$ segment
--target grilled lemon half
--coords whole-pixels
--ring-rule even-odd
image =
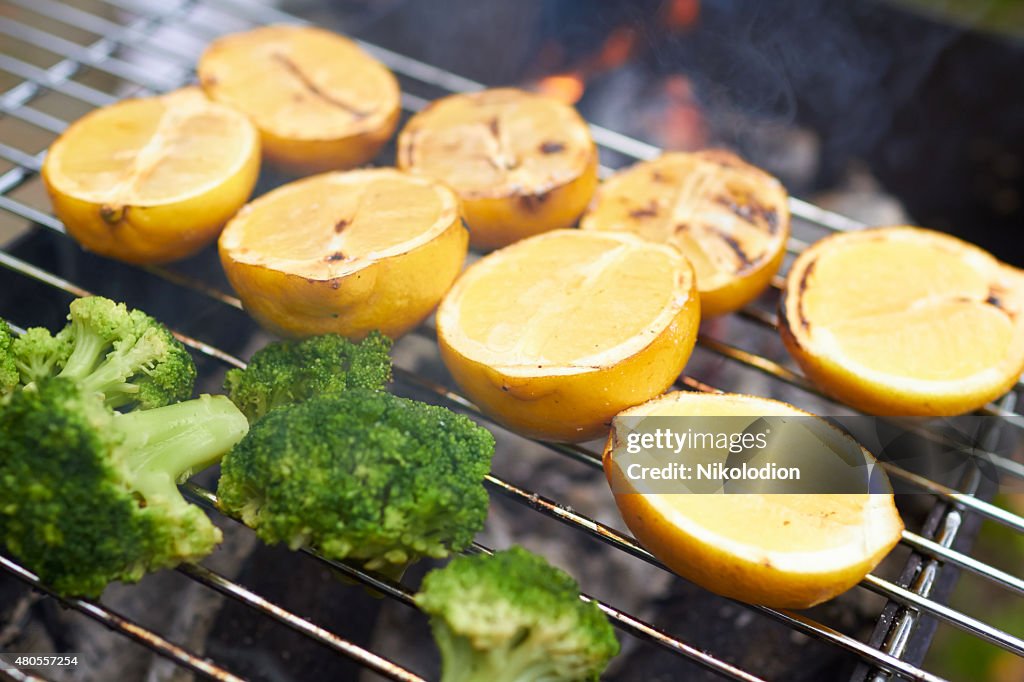
[[[468,235],[460,219],[457,196],[442,184],[387,168],[327,173],[289,183],[251,202],[226,226],[219,241],[221,260],[227,277],[247,309],[262,325],[283,336],[300,337],[333,332],[357,339],[376,329],[395,339],[429,315],[460,272],[467,250]]]
[[[598,153],[585,122],[572,107],[551,98],[515,89],[503,88],[445,97],[411,118],[399,136],[397,162],[401,169],[439,179],[453,187],[462,200],[474,248],[493,249],[542,232],[572,226],[589,202],[597,183]]]
[[[201,57],[197,68],[200,84],[209,97],[244,112],[259,129],[267,159],[287,171],[299,174],[355,167],[372,159],[396,128],[400,110],[400,90],[392,72],[349,40],[326,30],[310,27],[277,25],[225,36],[212,42]]]
[[[249,198],[259,173],[260,147],[257,131],[243,115],[225,106],[209,101],[197,88],[187,88],[161,96],[126,100],[93,111],[71,125],[50,147],[41,170],[56,215],[83,247],[104,256],[138,264],[160,263],[187,257],[215,239],[223,225]]]
[[[884,558],[900,539],[903,526],[891,493],[851,494],[713,494],[681,493],[659,494],[638,492],[610,454],[616,436],[612,432],[603,456],[605,471],[624,521],[642,545],[676,573],[714,592],[734,599],[780,608],[806,608],[832,598],[854,586]],[[813,416],[790,405],[754,396],[673,392],[621,413],[625,417]]]
[[[624,234],[557,230],[527,239],[486,256],[466,270],[443,301],[437,313],[438,340],[443,361],[465,394],[498,422],[522,434],[556,441],[582,441],[606,434],[613,416],[666,390],[681,372],[694,346],[700,316],[692,268],[677,250]]]
[[[784,343],[810,379],[835,398],[865,412],[888,415],[945,416],[966,413],[1009,391],[1024,369],[1024,272],[1000,262],[980,248],[939,232],[909,227],[887,227],[833,235],[812,245],[795,262],[788,276],[785,294],[780,304],[780,329]]]

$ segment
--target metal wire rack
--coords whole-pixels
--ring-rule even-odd
[[[5,47],[0,54],[0,84],[15,83],[0,94],[0,119],[26,124],[45,139],[36,149],[26,149],[0,127],[0,216],[32,224],[58,240],[65,239],[63,225],[39,205],[19,194],[38,174],[46,145],[80,113],[124,97],[168,90],[192,81],[194,64],[203,43],[224,33],[262,24],[300,21],[271,7],[242,0],[94,0],[81,7],[52,0],[3,0],[0,4],[0,31],[4,44],[18,43],[44,56],[40,59],[21,58]],[[869,574],[859,586],[887,599],[871,640],[864,642],[800,613],[744,604],[744,608],[847,652],[864,663],[859,679],[906,679],[935,682],[942,678],[904,659],[910,639],[925,619],[937,619],[1020,656],[1024,656],[1024,639],[952,608],[932,596],[940,577],[959,570],[993,583],[1017,596],[1024,595],[1024,581],[953,548],[967,519],[978,517],[1024,533],[1024,518],[977,495],[983,481],[977,465],[953,487],[887,463],[890,476],[935,498],[922,532],[904,531],[902,541],[912,556],[897,582]],[[178,571],[392,680],[423,679],[398,664],[330,632],[203,566],[182,566]],[[220,680],[241,680],[218,663],[184,648],[94,601],[60,598],[60,602],[200,676]],[[492,475],[487,478],[490,489],[647,563],[665,568],[631,537],[545,497]],[[403,80],[403,108],[417,112],[437,95],[480,89],[483,85],[370,43],[361,46],[391,68]],[[730,679],[757,681],[759,677],[611,605],[597,602],[615,625],[631,635],[672,652]],[[814,386],[785,364],[736,346],[712,331],[699,336],[699,347],[742,369],[820,397]],[[794,198],[791,203],[795,235],[788,247],[793,255],[822,232],[861,228],[862,224]],[[149,276],[240,311],[240,300],[204,280],[166,267],[146,267]],[[658,148],[594,125],[593,134],[604,155],[622,163],[657,156]],[[81,286],[0,249],[0,267],[75,297],[90,294]],[[305,550],[312,557],[398,601],[412,606],[412,591],[402,583]],[[396,380],[433,394],[436,399],[500,429],[457,391],[397,367]],[[243,367],[242,360],[201,340],[178,333],[178,337],[197,354],[226,366]],[[980,411],[1022,428],[1024,419],[1015,409],[1020,382],[1010,394]],[[582,446],[542,443],[551,452],[590,467],[600,467],[600,454]],[[1000,477],[1024,480],[1024,464],[988,452],[984,458]],[[0,568],[43,592],[51,592],[33,573],[0,554]],[[737,314],[743,320],[769,332],[776,327],[776,316],[753,305]],[[677,386],[683,390],[715,391],[719,388],[697,377],[682,375]],[[215,495],[190,482],[184,490],[198,502],[215,510]],[[192,37],[196,43],[154,40],[154,36],[171,29]],[[60,95],[65,106],[52,113],[40,104],[48,94]],[[17,680],[43,679],[34,673],[0,670],[0,675]],[[414,333],[433,341],[433,330],[425,325]],[[95,75],[104,79],[104,87],[92,84]],[[477,544],[473,551],[491,551]]]

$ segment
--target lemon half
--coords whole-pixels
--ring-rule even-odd
[[[982,249],[942,233],[911,227],[888,227],[834,235],[816,243],[797,258],[787,278],[786,294],[780,304],[782,340],[809,378],[834,397],[862,411],[887,415],[956,415],[975,409],[1009,391],[1024,369],[1024,273],[998,261]]]
[[[487,249],[497,248],[545,231],[572,226],[586,207],[597,184],[598,153],[586,123],[572,107],[545,96],[509,88],[444,97],[411,118],[399,136],[397,162],[399,168],[439,179],[453,187],[461,197],[474,248]]]
[[[639,542],[676,573],[718,594],[748,602],[780,608],[806,608],[832,598],[855,585],[882,560],[899,541],[903,527],[891,494],[651,494],[618,491],[614,497],[624,520]],[[790,405],[773,400],[741,395],[672,392],[624,412],[621,416],[813,416]],[[610,457],[613,433],[604,454],[605,472],[614,491],[636,490]]]
[[[56,215],[80,244],[101,255],[138,264],[166,262],[191,255],[214,239],[226,221],[247,201],[259,173],[260,148],[258,134],[248,120],[236,111],[208,100],[198,88],[186,88],[163,96],[125,100],[93,111],[71,125],[50,147],[41,172]]]
[[[354,42],[332,32],[312,27],[277,25],[224,36],[212,42],[200,58],[197,69],[200,83],[208,96],[246,113],[261,132],[266,157],[278,166],[297,174],[354,167],[369,161],[393,133],[400,113],[400,92],[396,79],[386,67],[362,51]]]
[[[251,202],[227,225],[219,241],[221,260],[227,277],[247,309],[261,324],[281,335],[299,337],[332,332],[359,339],[376,328],[394,339],[409,330],[430,314],[460,272],[467,250],[468,237],[460,217],[457,197],[444,185],[389,168],[327,173],[289,183]]]
[[[606,434],[613,416],[666,390],[681,372],[694,346],[699,317],[699,302],[690,265],[677,250],[622,234],[558,230],[523,241],[490,254],[465,271],[442,302],[436,319],[442,359],[466,395],[503,425],[525,435],[559,441],[580,441]]]

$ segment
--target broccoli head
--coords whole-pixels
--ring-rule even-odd
[[[97,596],[111,580],[136,581],[149,571],[197,560],[211,552],[222,536],[201,509],[185,501],[175,483],[214,462],[246,433],[249,422],[227,398],[206,396],[162,407],[122,414],[111,409],[99,395],[84,390],[75,380],[57,377],[41,379],[31,387],[10,394],[0,417],[0,526],[7,549],[60,595]]]
[[[382,389],[391,381],[390,340],[380,332],[373,332],[360,342],[353,342],[335,333],[313,337],[297,342],[285,341],[272,343],[255,353],[246,369],[230,369],[225,378],[224,390],[253,423],[274,408],[303,401],[315,396],[335,395],[350,388]]]
[[[266,543],[286,543],[293,549],[311,545],[330,558],[356,560],[370,569],[393,573],[422,556],[441,557],[468,546],[485,521],[489,500],[483,485],[494,449],[494,436],[467,418],[443,408],[400,398],[383,391],[352,389],[335,396],[316,398],[270,411],[223,460],[218,491],[220,508],[251,526]]]
[[[127,309],[126,305],[98,296],[78,298],[70,304],[69,324],[54,336],[44,328],[32,328],[11,344],[10,350],[19,373],[21,386],[30,386],[48,377],[59,376],[73,380],[86,392],[101,394],[110,407],[137,407],[145,409],[166,405],[191,396],[196,374],[195,365],[185,347],[161,324],[141,311]]]
[[[577,583],[571,576],[547,563],[543,558],[516,546],[492,555],[481,554],[455,558],[445,567],[428,573],[414,601],[430,616],[431,629],[442,656],[442,682],[573,682],[596,679],[619,650],[619,644],[608,621],[596,604],[582,601]]]
[[[13,345],[16,339],[7,322],[0,318],[0,398],[14,390],[20,382],[20,376],[13,352]]]

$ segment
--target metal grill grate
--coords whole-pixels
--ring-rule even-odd
[[[63,227],[32,193],[46,146],[75,116],[123,97],[172,89],[194,79],[192,69],[203,43],[223,33],[267,23],[300,21],[268,6],[236,0],[86,0],[80,7],[49,0],[4,0],[0,5],[0,32],[4,45],[0,60],[0,178],[0,239],[6,224],[33,224],[56,240],[66,240]],[[957,568],[1024,596],[1024,581],[952,548],[966,520],[979,517],[1024,533],[1024,519],[978,496],[982,481],[980,463],[953,487],[888,464],[889,475],[932,496],[935,502],[920,533],[905,530],[902,541],[912,555],[897,583],[870,574],[859,586],[888,600],[869,643],[863,642],[799,613],[756,606],[743,607],[838,648],[863,661],[868,679],[902,678],[929,681],[942,679],[903,659],[921,619],[937,619],[1023,657],[1024,640],[952,608],[931,596],[940,577]],[[206,568],[186,565],[179,572],[394,680],[420,680],[417,675],[298,616]],[[63,603],[197,674],[220,680],[240,679],[218,664],[183,648],[95,602],[71,599]],[[515,484],[490,475],[490,489],[647,563],[661,565],[629,536]],[[403,107],[416,112],[442,93],[480,89],[482,85],[375,45],[361,46],[390,67],[403,81]],[[724,340],[725,332],[702,333],[697,346],[739,372],[793,388],[810,400],[822,397],[814,387],[786,365]],[[618,609],[598,601],[615,626],[644,641],[679,654],[727,678],[755,681],[761,678]],[[860,228],[862,224],[793,198],[794,234],[788,249],[794,255],[823,232]],[[144,269],[165,284],[186,289],[220,305],[241,310],[239,300],[206,280],[161,266]],[[657,156],[659,149],[595,125],[591,130],[603,153],[621,163]],[[0,249],[0,266],[72,296],[89,295],[81,286]],[[498,428],[454,390],[398,367],[396,379]],[[306,550],[309,555],[400,602],[411,605],[411,591],[404,585]],[[179,333],[179,338],[199,355],[226,366],[244,366],[240,359],[199,340]],[[981,411],[1024,429],[1024,417],[1014,411],[1020,382],[1012,393]],[[553,453],[599,469],[600,455],[581,446],[541,443]],[[739,322],[770,333],[776,326],[775,314],[753,305],[734,316]],[[1024,479],[1024,464],[989,453],[984,459],[1000,477]],[[36,575],[0,555],[0,568],[45,592]],[[683,375],[679,389],[711,392],[719,389],[698,377]],[[213,509],[213,494],[189,482],[185,490],[199,502]],[[193,37],[193,45],[154,38],[170,31]],[[42,679],[28,673],[0,672],[13,679]],[[433,341],[433,330],[425,325],[414,333]],[[27,49],[26,58],[6,47],[17,44]]]

